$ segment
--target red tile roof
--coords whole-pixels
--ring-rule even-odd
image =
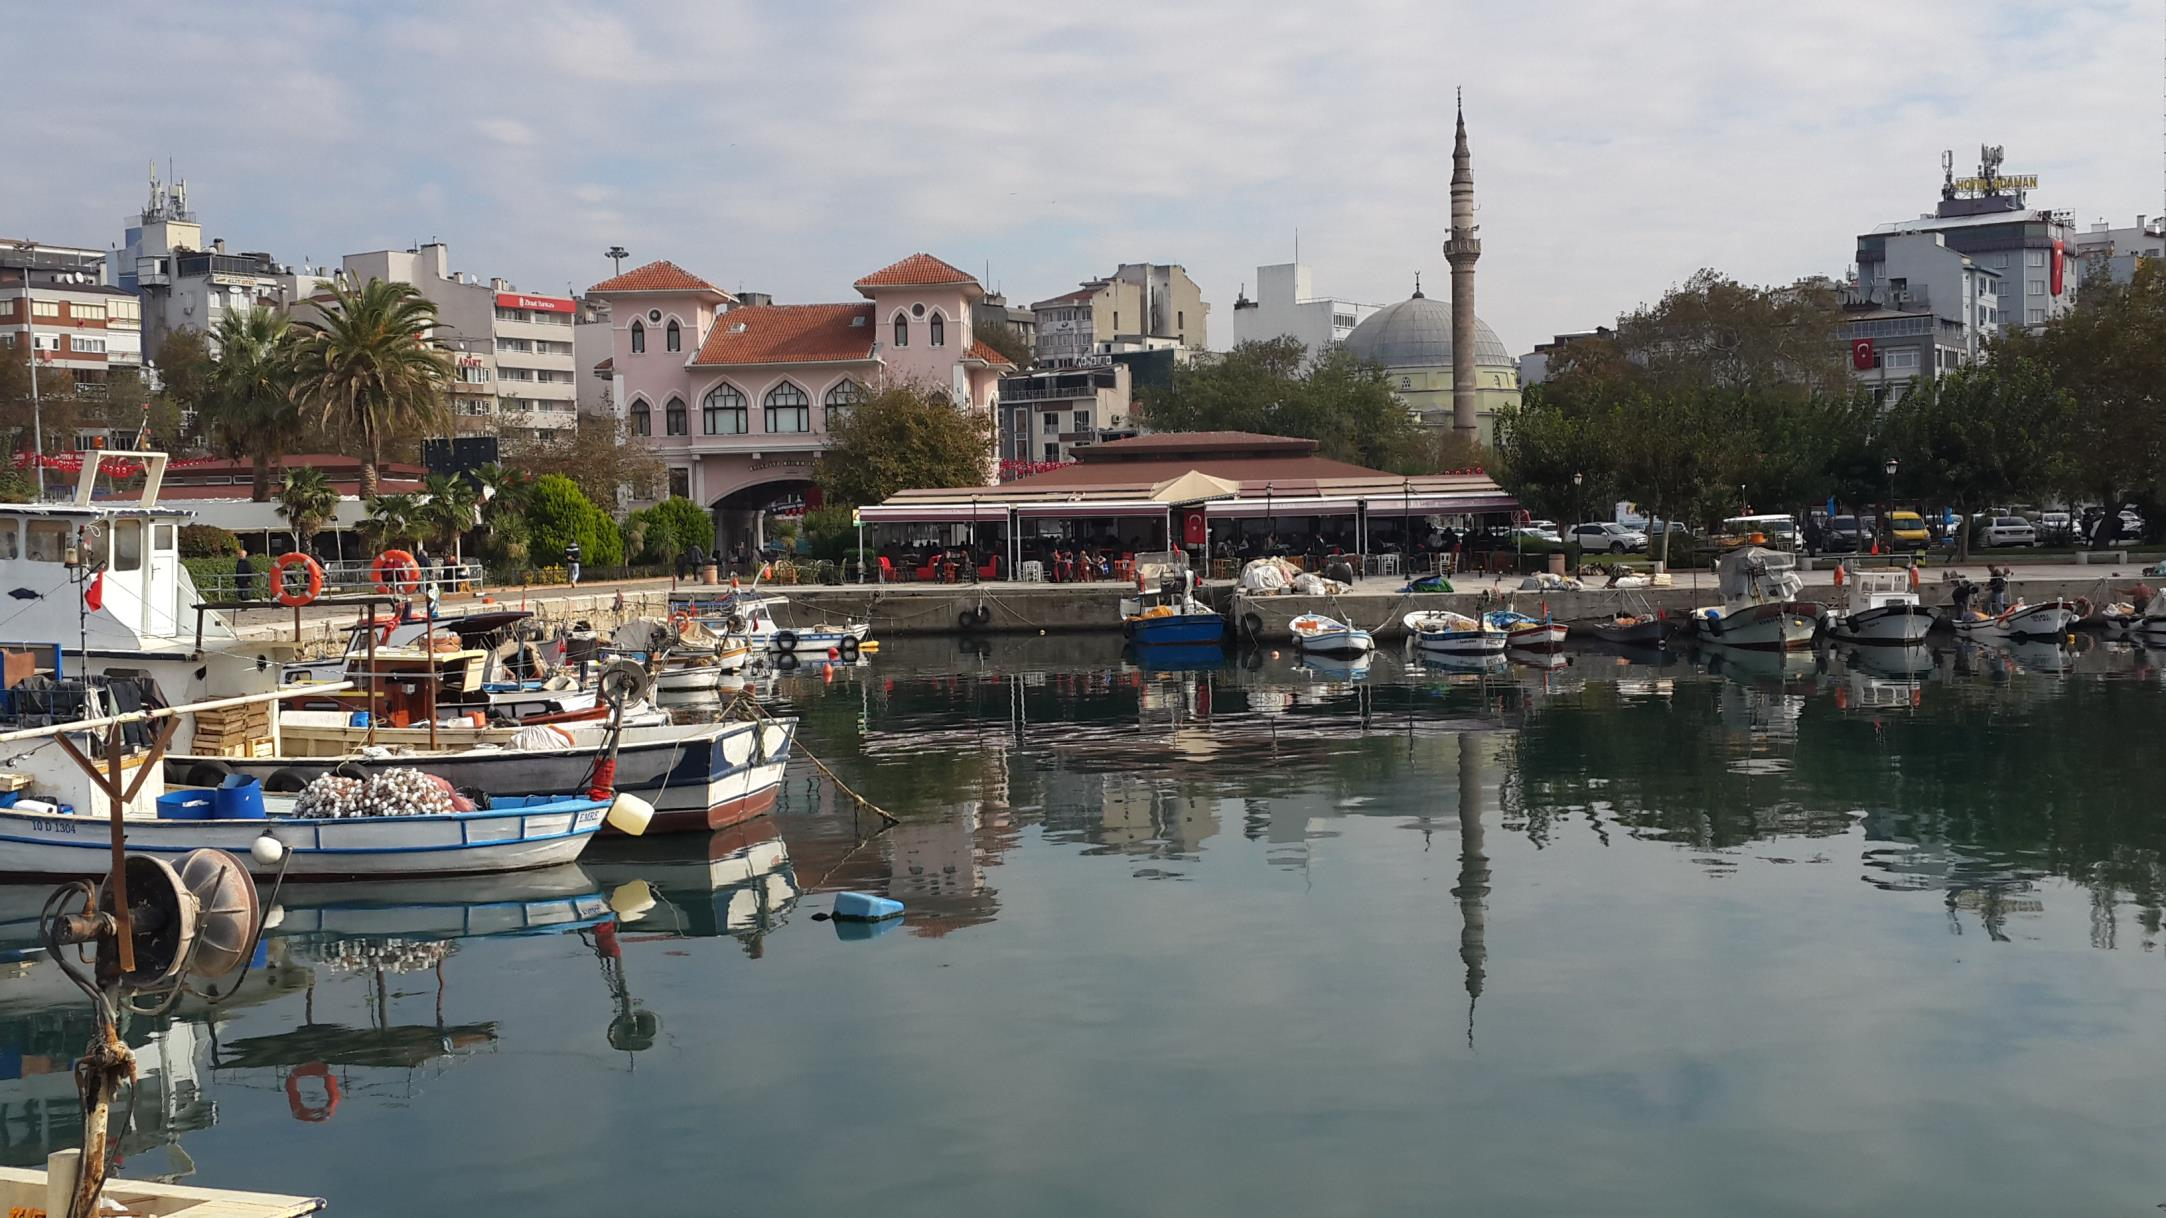
[[[1145,434],[1081,447],[1075,451],[1081,460],[1122,460],[1166,455],[1201,456],[1303,455],[1315,452],[1320,443],[1313,439],[1237,431],[1201,431]]]
[[[1033,303],[1033,308],[1041,307],[1074,301],[1086,300],[1095,297],[1102,289],[1102,287],[1085,287],[1060,295]]]
[[[996,367],[1014,368],[1016,364],[981,340],[974,340],[964,358],[968,360],[977,360]]]
[[[596,284],[589,291],[596,293],[674,292],[720,292],[712,284],[666,260],[657,260]]]
[[[976,285],[978,281],[971,275],[928,254],[918,253],[858,279],[853,286],[861,290],[876,287],[928,286],[962,284]]]
[[[604,358],[604,359],[593,365],[592,370],[598,373],[605,372],[613,370],[613,356]]]
[[[748,306],[732,310],[718,316],[706,340],[692,360],[693,365],[749,365],[800,362],[821,362],[870,359],[875,338],[871,304],[833,304]]]

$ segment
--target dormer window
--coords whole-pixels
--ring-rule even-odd
[[[899,314],[894,318],[893,329],[893,345],[898,348],[903,348],[908,346],[909,333],[908,328],[908,319],[904,316]]]

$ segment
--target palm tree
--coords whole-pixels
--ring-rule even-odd
[[[258,305],[244,312],[224,314],[213,332],[217,353],[209,372],[205,403],[206,423],[220,445],[232,454],[249,456],[253,466],[252,500],[262,502],[271,498],[271,464],[299,434],[302,417],[294,399],[294,335],[287,317]]]
[[[428,474],[424,484],[425,501],[421,506],[421,519],[438,554],[451,551],[456,555],[462,535],[476,525],[479,496],[474,484],[456,475]]]
[[[426,341],[436,322],[436,308],[411,286],[373,279],[357,288],[335,284],[318,320],[303,323],[296,358],[298,399],[324,422],[350,433],[361,451],[360,494],[365,499],[375,498],[386,441],[403,433],[441,429],[447,424],[447,392],[454,371],[447,355]]]
[[[286,471],[284,484],[278,494],[278,513],[287,520],[296,538],[297,548],[304,553],[312,553],[312,540],[315,534],[334,519],[341,496],[321,470],[314,467],[301,467]]]
[[[366,503],[367,517],[361,528],[369,538],[372,546],[382,548],[419,540],[426,534],[422,519],[423,508],[414,495],[394,494],[367,498]]]

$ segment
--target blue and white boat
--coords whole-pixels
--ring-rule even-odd
[[[1188,646],[1222,643],[1224,636],[1223,616],[1194,597],[1194,576],[1183,561],[1145,561],[1149,559],[1163,560],[1177,556],[1139,556],[1137,595],[1122,599],[1119,606],[1125,636],[1138,647],[1163,646]]]
[[[716,634],[742,636],[753,650],[784,654],[822,655],[833,649],[842,659],[855,660],[870,631],[869,622],[817,623],[801,626],[785,626],[777,620],[775,609],[789,603],[786,597],[751,589],[732,589],[719,596],[702,596],[691,593],[674,594],[670,600],[671,616],[687,615],[699,621],[704,628]]]
[[[1486,625],[1505,632],[1507,648],[1514,650],[1552,650],[1564,646],[1568,631],[1567,625],[1553,621],[1545,608],[1543,616],[1537,617],[1508,608],[1488,612],[1482,616]]]
[[[1404,615],[1402,622],[1417,649],[1425,653],[1449,655],[1500,655],[1505,651],[1509,635],[1506,630],[1490,623],[1455,612],[1438,610],[1417,610]]]
[[[1305,613],[1290,619],[1288,626],[1298,650],[1307,655],[1320,655],[1330,657],[1364,657],[1374,649],[1373,636],[1368,632],[1321,614]]]

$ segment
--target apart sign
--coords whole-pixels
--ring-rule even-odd
[[[497,308],[525,310],[533,312],[570,313],[574,311],[574,303],[571,299],[528,295],[519,293],[496,293],[495,302]]]

